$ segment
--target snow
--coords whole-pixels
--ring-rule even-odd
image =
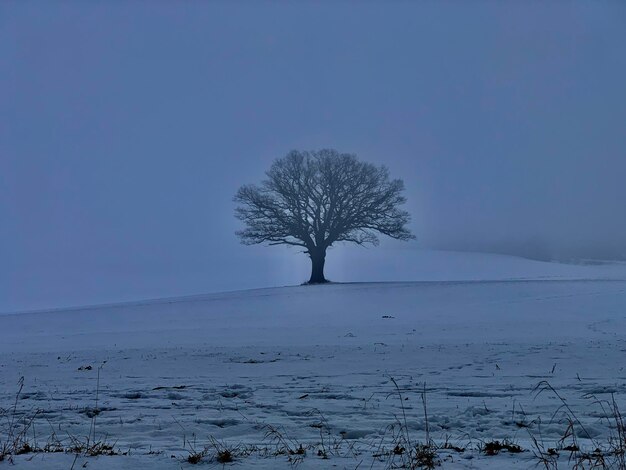
[[[105,440],[129,455],[88,457],[83,455],[42,453],[14,456],[15,468],[79,468],[87,461],[87,468],[194,468],[186,460],[192,450],[210,449],[199,465],[219,468],[210,439],[237,450],[233,467],[261,469],[291,468],[288,456],[275,451],[301,444],[308,450],[298,468],[389,468],[391,456],[373,456],[392,447],[405,421],[412,442],[426,441],[423,398],[424,386],[430,436],[439,446],[447,440],[466,451],[438,450],[442,468],[536,468],[531,434],[547,447],[556,447],[567,429],[562,403],[553,391],[534,388],[546,380],[565,400],[580,421],[575,427],[580,447],[592,450],[594,445],[606,443],[612,431],[595,399],[612,399],[625,410],[626,374],[623,368],[626,345],[626,267],[622,264],[562,265],[494,255],[421,252],[418,258],[433,268],[430,280],[409,254],[400,260],[398,271],[411,282],[353,283],[261,289],[181,298],[0,316],[0,406],[7,416],[0,420],[0,441],[4,440],[20,377],[25,379],[15,413],[29,417],[39,409],[31,435],[41,447],[54,435],[68,446],[72,436],[84,441],[90,432],[97,388],[99,413],[95,423],[96,440]],[[487,456],[478,450],[482,442],[507,439],[523,447],[522,453]],[[282,444],[268,436],[269,425],[278,430],[285,440]],[[561,451],[559,468],[568,468],[569,452]],[[317,455],[325,449],[328,460]],[[400,386],[401,400],[392,379]]]

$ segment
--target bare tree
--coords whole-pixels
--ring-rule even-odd
[[[309,283],[325,283],[324,270],[326,250],[336,242],[350,242],[358,244],[378,244],[377,232],[396,239],[407,240],[415,238],[406,227],[410,217],[407,212],[398,208],[406,201],[402,194],[404,187],[403,181],[399,179],[390,180],[387,168],[359,161],[354,154],[341,154],[334,150],[327,149],[318,151],[306,152],[293,151],[284,157],[276,160],[266,174],[267,178],[259,185],[243,185],[238,191],[234,199],[239,205],[236,209],[236,216],[245,223],[245,228],[237,233],[243,243],[248,245],[264,243],[271,245],[285,244],[304,248],[313,263]]]

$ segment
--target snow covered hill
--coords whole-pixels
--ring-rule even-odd
[[[568,416],[555,392],[548,389],[537,395],[536,385],[549,383],[568,404],[579,421],[560,447],[574,443],[584,449],[606,446],[614,431],[595,399],[612,399],[625,410],[626,373],[623,369],[626,347],[626,280],[624,265],[569,266],[492,255],[446,254],[447,261],[433,253],[431,281],[414,275],[412,282],[354,283],[262,289],[122,304],[0,316],[0,409],[0,450],[10,435],[10,422],[26,427],[30,447],[69,448],[78,443],[109,442],[122,455],[91,457],[59,453],[30,453],[12,457],[18,468],[68,468],[88,462],[88,468],[192,468],[186,458],[197,454],[201,464],[216,465],[219,451],[231,450],[235,468],[290,468],[291,462],[302,459],[300,468],[388,468],[408,457],[392,450],[408,437],[412,444],[431,438],[439,447],[436,458],[444,468],[532,468],[538,463],[533,437],[555,449],[568,430]],[[522,453],[501,452],[490,457],[480,450],[487,442],[506,439],[521,446]],[[558,450],[561,468],[567,468],[571,452]],[[33,423],[18,421],[10,417],[34,418]],[[24,384],[16,402],[21,376]],[[424,417],[424,398],[429,422]]]

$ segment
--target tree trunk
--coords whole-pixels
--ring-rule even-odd
[[[309,255],[311,259],[312,267],[310,280],[307,282],[310,284],[326,283],[327,281],[324,276],[325,254],[325,250],[311,252]]]

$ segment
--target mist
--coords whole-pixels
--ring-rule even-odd
[[[402,247],[386,242],[378,249],[390,255],[376,270],[389,273],[399,251],[433,249],[494,252],[547,260],[626,259],[626,185],[626,86],[626,4],[615,2],[497,3],[493,2],[367,3],[356,8],[350,3],[155,3],[2,2],[0,14],[0,312],[192,294],[297,283],[304,281],[307,259],[294,249],[241,246],[234,234],[241,224],[233,217],[233,196],[240,185],[259,182],[273,161],[293,149],[335,148],[389,168],[391,176],[404,179],[415,241]],[[346,264],[341,269],[347,279],[357,270]]]

